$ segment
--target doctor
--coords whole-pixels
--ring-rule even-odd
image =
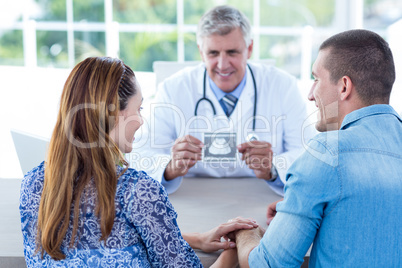
[[[228,6],[218,6],[204,14],[198,25],[197,34],[197,43],[203,62],[197,66],[184,69],[170,77],[160,84],[154,101],[151,107],[140,141],[140,155],[134,157],[132,162],[139,169],[144,169],[165,186],[168,193],[172,193],[180,186],[183,176],[214,177],[256,177],[266,180],[274,191],[282,195],[286,171],[303,149],[303,139],[307,140],[313,135],[308,130],[302,135],[307,116],[305,103],[302,99],[294,77],[272,66],[247,62],[252,53],[253,43],[249,21],[240,11]],[[236,155],[234,159],[223,158],[212,162],[203,161],[207,148],[204,140],[208,132],[213,136],[223,132],[229,147]]]

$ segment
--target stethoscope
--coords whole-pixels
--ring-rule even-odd
[[[210,99],[206,97],[206,76],[207,72],[205,68],[203,82],[203,97],[198,100],[195,107],[194,115],[197,116],[198,107],[201,102],[203,101],[207,101],[210,105],[212,108],[214,116],[216,115],[216,110],[214,106],[214,105]],[[253,132],[255,132],[256,117],[257,101],[257,90],[255,78],[252,70],[250,66],[247,64],[248,67],[250,71],[252,77],[254,89],[254,100],[253,121]],[[247,138],[248,141],[256,140],[258,139],[256,135],[257,134],[249,134]]]

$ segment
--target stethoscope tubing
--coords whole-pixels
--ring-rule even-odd
[[[212,108],[214,116],[216,115],[216,110],[214,106],[214,105],[210,99],[206,97],[206,76],[207,72],[205,68],[203,80],[203,97],[198,100],[195,107],[194,115],[197,116],[198,107],[201,102],[203,101],[207,101],[210,105]],[[254,89],[254,100],[253,119],[253,131],[255,131],[256,118],[257,102],[257,90],[255,78],[252,70],[248,63],[247,65],[250,71],[250,73],[252,77]]]

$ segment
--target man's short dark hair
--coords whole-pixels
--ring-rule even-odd
[[[359,30],[346,31],[335,35],[329,38],[320,46],[320,50],[328,50],[329,54],[323,66],[330,72],[331,80],[334,84],[343,76],[348,76],[352,81],[361,100],[367,105],[378,103],[389,103],[389,99],[393,84],[395,80],[395,68],[392,53],[387,42],[382,37],[375,33],[367,30]]]

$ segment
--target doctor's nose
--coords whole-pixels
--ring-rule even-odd
[[[230,66],[229,62],[228,57],[224,56],[226,55],[221,55],[220,57],[219,55],[217,67],[221,70],[223,70]]]

